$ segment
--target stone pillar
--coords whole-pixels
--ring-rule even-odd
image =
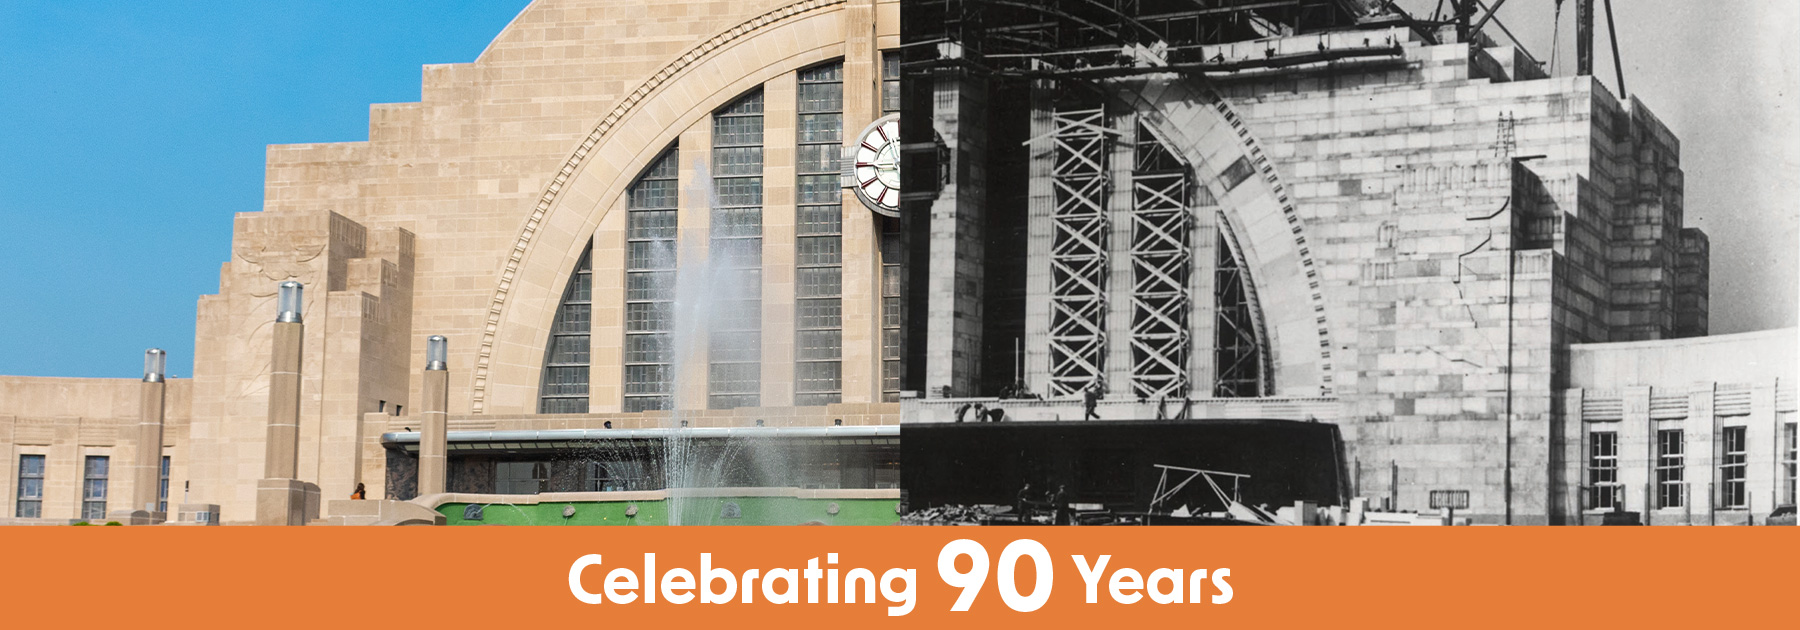
[[[303,525],[305,521],[305,486],[295,478],[297,473],[303,327],[299,308],[301,288],[298,282],[289,281],[281,284],[278,317],[273,327],[265,455],[265,475],[257,484],[257,525]]]
[[[1717,388],[1715,383],[1713,397],[1706,401],[1704,413],[1692,413],[1680,424],[1671,424],[1668,428],[1679,428],[1683,431],[1684,449],[1684,480],[1687,488],[1682,513],[1687,525],[1711,524],[1718,497],[1719,470],[1717,465],[1722,438],[1722,423],[1715,413]]]
[[[1754,523],[1759,523],[1782,501],[1781,489],[1784,482],[1781,460],[1785,447],[1777,410],[1777,378],[1757,379],[1752,385],[1751,414],[1745,419],[1747,464],[1745,478],[1748,515]],[[1723,447],[1723,434],[1719,438]]]
[[[158,510],[165,403],[165,388],[164,371],[166,355],[161,349],[152,349],[146,352],[144,377],[140,390],[140,414],[134,433],[136,444],[136,455],[129,468],[133,482],[130,502],[127,507],[128,517],[137,524],[137,512],[143,512],[147,524],[165,521],[165,514]]]
[[[1133,352],[1131,348],[1134,301],[1136,291],[1132,233],[1136,212],[1133,183],[1137,135],[1135,117],[1109,107],[1104,123],[1117,133],[1110,145],[1106,168],[1111,184],[1105,199],[1105,212],[1114,231],[1105,247],[1108,259],[1107,313],[1106,317],[1105,378],[1109,388],[1106,398],[1112,400],[1136,400],[1133,390],[1134,372]]]
[[[690,295],[700,283],[686,275],[706,272],[709,257],[712,186],[710,177],[712,148],[712,118],[707,115],[679,136],[679,194],[677,255],[682,276],[677,282],[678,303],[695,300],[698,296]],[[676,328],[688,338],[673,348],[674,357],[673,408],[684,411],[706,410],[709,406],[710,374],[709,332],[706,326],[690,324],[686,318],[701,318],[705,315],[689,306],[676,309]]]
[[[449,375],[445,361],[447,341],[444,337],[434,335],[427,340],[427,362],[423,378],[420,451],[418,470],[418,497],[447,492],[447,412]]]
[[[1648,388],[1625,388],[1615,394],[1631,402],[1621,401],[1622,415],[1616,426],[1619,447],[1618,466],[1618,480],[1625,488],[1625,510],[1641,512],[1647,525],[1657,509],[1654,491],[1656,478],[1657,446],[1656,425],[1648,413]],[[1595,390],[1586,390],[1583,395],[1595,397]]]
[[[929,297],[926,301],[926,339],[913,342],[925,344],[925,398],[941,398],[946,387],[954,397],[975,396],[980,382],[984,324],[985,212],[986,181],[985,171],[987,135],[984,122],[988,85],[985,79],[968,70],[942,69],[932,77],[935,129],[944,143],[951,163],[945,166],[951,175],[930,207],[927,277],[920,281],[928,282]],[[1013,340],[995,340],[1010,345]]]
[[[162,512],[158,510],[162,447],[164,424],[165,382],[160,378],[153,382],[147,380],[141,384],[140,417],[136,428],[137,454],[135,463],[133,501],[130,508],[151,513],[153,521],[163,521]]]
[[[273,329],[272,365],[269,390],[265,474],[265,479],[294,479],[297,472],[297,450],[300,397],[303,324],[296,322],[275,322]]]
[[[881,263],[879,257],[880,228],[879,217],[860,202],[852,190],[844,189],[842,193],[841,264],[841,349],[840,353],[842,402],[861,404],[881,402]],[[876,33],[876,2],[872,0],[853,0],[845,5],[845,37],[843,75],[843,123],[844,144],[855,147],[856,135],[881,116],[881,66]]]
[[[797,73],[785,73],[764,83],[763,239],[762,260],[761,407],[783,407],[792,405],[796,388],[794,363],[796,332],[795,312],[796,238],[796,177]]]

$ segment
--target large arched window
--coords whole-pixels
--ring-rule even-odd
[[[555,316],[547,349],[540,391],[539,413],[586,413],[589,409],[589,379],[592,278],[590,241],[570,278]]]
[[[673,409],[673,345],[675,284],[677,271],[678,191],[678,148],[672,147],[663,152],[629,189],[627,206],[626,315],[624,361],[624,412]]]
[[[839,160],[843,138],[843,63],[834,62],[798,72],[796,255],[796,344],[795,405],[813,406],[840,402],[842,389],[842,222],[843,210]]]
[[[764,101],[761,87],[714,113],[711,179],[713,186],[707,293],[710,298],[706,314],[709,324],[709,408],[720,409],[759,405],[761,388],[762,236]]]

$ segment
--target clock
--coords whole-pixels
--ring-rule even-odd
[[[899,119],[896,113],[874,120],[857,138],[858,145],[849,150],[852,155],[850,172],[845,185],[854,189],[858,198],[874,212],[891,217],[898,217],[900,201],[900,152]]]

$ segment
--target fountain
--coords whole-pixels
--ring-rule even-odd
[[[695,239],[677,239],[678,248],[658,250],[657,255],[675,255],[675,261],[656,261],[656,268],[676,268],[671,358],[674,400],[706,394],[705,370],[699,371],[701,382],[690,382],[696,371],[688,369],[692,361],[706,362],[708,331],[717,330],[725,318],[743,316],[721,307],[761,293],[759,288],[737,281],[742,274],[728,257],[732,252]],[[666,504],[670,524],[709,524],[718,520],[723,499],[692,490],[762,484],[766,480],[780,477],[769,472],[776,454],[761,440],[724,440],[715,449],[703,447],[692,435],[679,404],[662,421],[670,436],[663,440],[660,456],[663,488],[670,490]],[[707,213],[721,204],[707,163],[698,160],[692,167],[692,180],[682,196],[687,199],[705,199]],[[760,314],[754,314],[760,325]]]
[[[760,329],[758,313],[745,313],[744,304],[758,304],[760,265],[730,259],[740,249],[677,235],[673,241],[656,240],[643,268],[665,270],[649,289],[669,302],[667,341],[658,348],[670,370],[667,409],[654,415],[660,435],[654,440],[604,439],[561,446],[548,464],[537,497],[520,497],[519,503],[471,498],[496,509],[489,519],[461,519],[464,504],[446,504],[442,510],[453,524],[652,525],[800,524],[805,523],[887,524],[896,521],[894,501],[863,496],[820,496],[796,487],[836,486],[828,480],[812,478],[815,472],[841,465],[840,454],[830,447],[765,437],[723,436],[717,428],[701,427],[703,412],[681,410],[679,401],[708,401],[711,352],[707,348],[712,331]],[[705,201],[706,213],[721,205],[706,164],[694,164],[681,198]],[[592,492],[620,492],[596,501]]]

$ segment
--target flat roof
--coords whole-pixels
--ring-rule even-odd
[[[578,442],[632,440],[663,440],[675,437],[694,439],[776,439],[799,438],[850,439],[900,436],[899,425],[863,425],[859,426],[796,427],[714,427],[615,429],[500,430],[496,431],[448,431],[447,438],[450,443],[509,442]],[[417,444],[420,440],[420,431],[383,433],[380,442],[385,445]]]

